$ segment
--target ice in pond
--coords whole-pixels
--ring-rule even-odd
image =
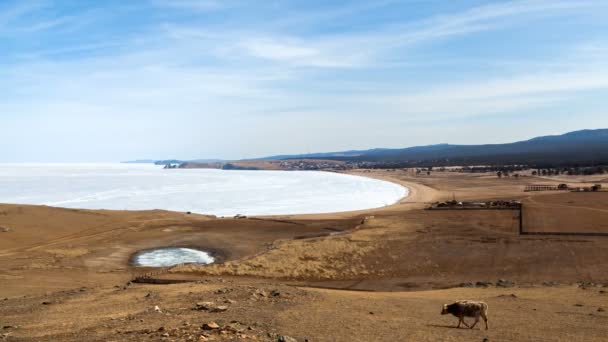
[[[161,248],[141,252],[134,257],[134,265],[138,266],[153,267],[164,267],[187,263],[206,264],[214,263],[215,259],[208,253],[203,251],[187,248]]]

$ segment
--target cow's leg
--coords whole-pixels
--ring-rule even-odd
[[[485,329],[488,330],[488,319],[486,314],[484,312],[482,315],[483,320],[484,318],[485,325]]]
[[[470,329],[473,329],[479,321],[479,315],[478,313],[475,317],[475,321],[471,327],[470,325]]]
[[[459,317],[459,321],[458,328],[459,328],[461,323],[465,325],[468,329],[469,327],[469,326],[464,320],[464,316],[460,316],[462,317]]]

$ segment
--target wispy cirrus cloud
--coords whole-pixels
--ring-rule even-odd
[[[203,11],[216,10],[221,9],[234,4],[236,1],[232,0],[169,0],[153,0],[151,4],[161,7],[194,11]]]

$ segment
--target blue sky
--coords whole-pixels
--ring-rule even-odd
[[[608,0],[495,1],[431,0],[320,1],[174,0],[100,1],[2,0],[0,6],[0,141],[2,162],[118,161],[140,158],[246,158],[278,154],[421,145],[447,142],[462,144],[507,142],[580,129],[608,127]]]

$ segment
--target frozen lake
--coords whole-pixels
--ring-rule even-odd
[[[160,166],[145,164],[0,164],[0,203],[34,204],[73,208],[131,210],[162,209],[177,211],[185,211],[222,216],[243,215],[272,215],[339,212],[380,207],[392,204],[408,194],[408,189],[394,183],[355,176],[325,172],[303,171],[231,171],[203,169],[164,169]]]

